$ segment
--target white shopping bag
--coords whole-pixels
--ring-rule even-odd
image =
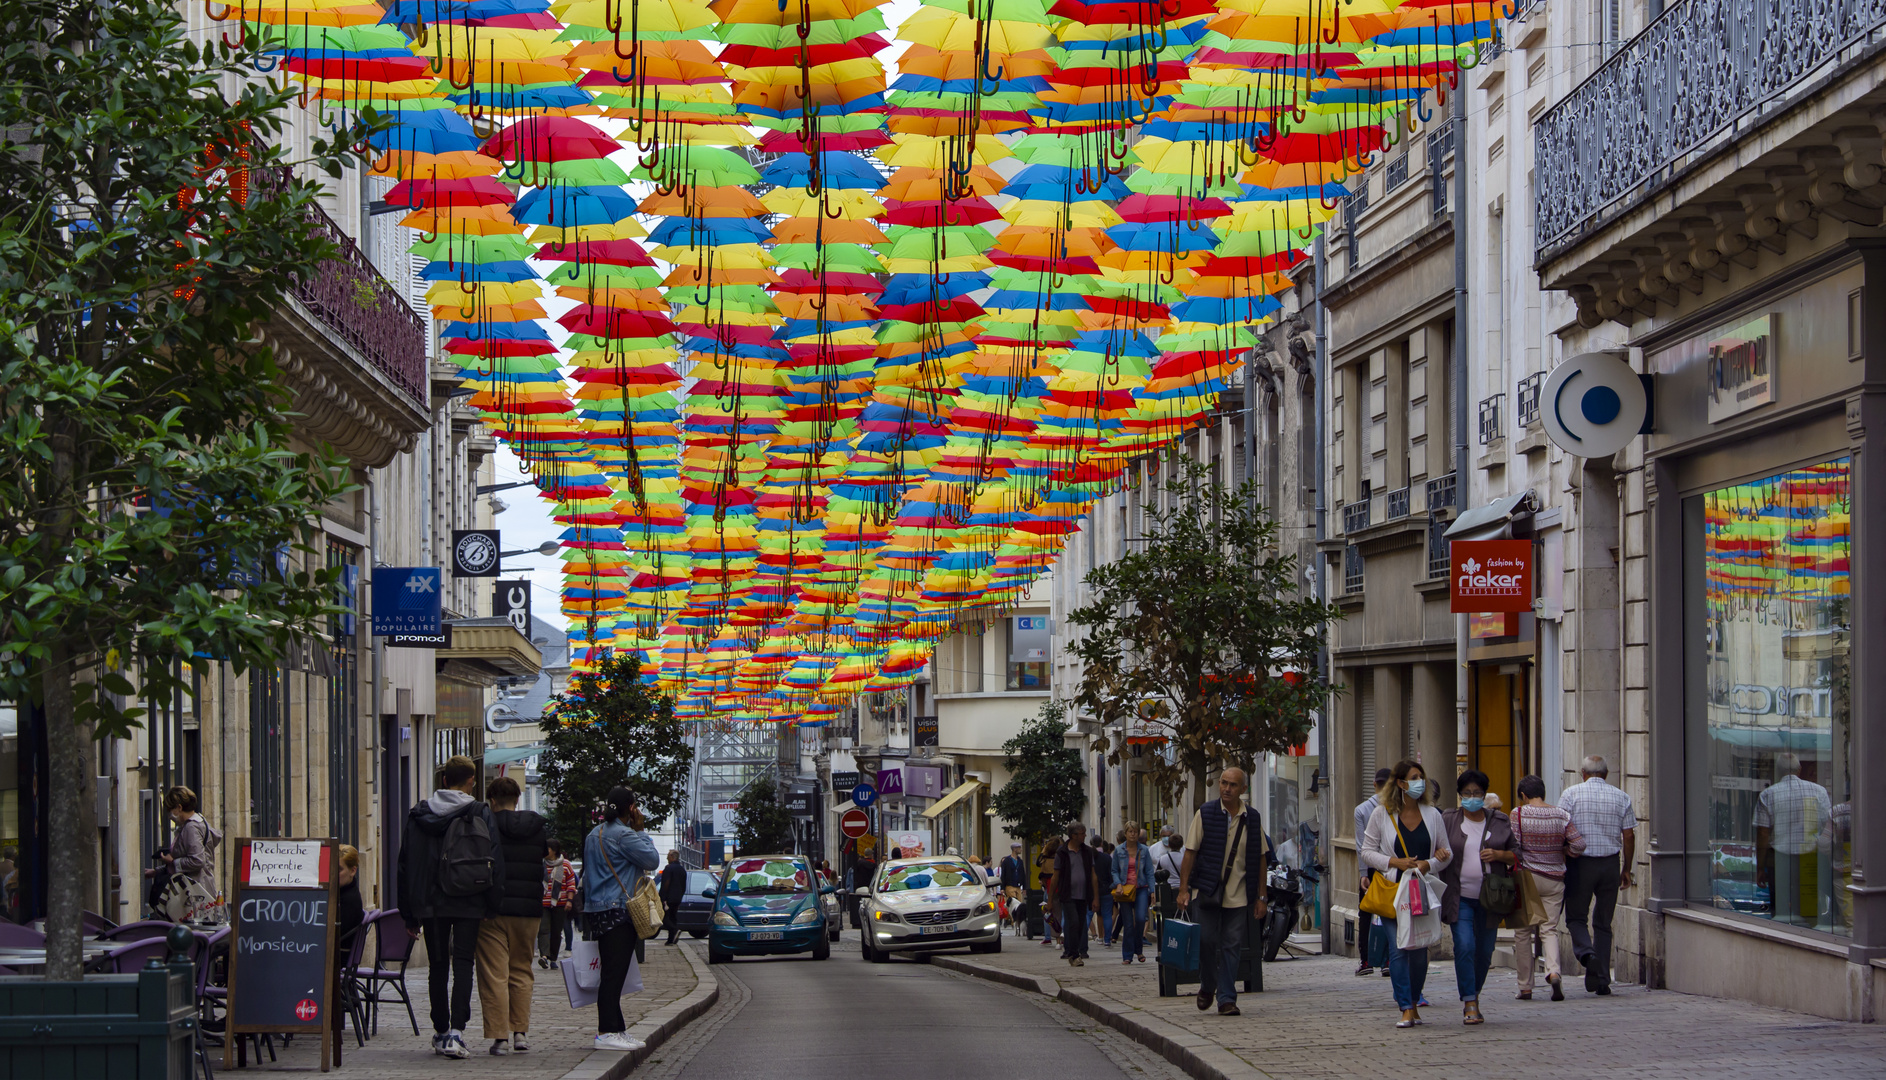
[[[1444,931],[1440,913],[1438,879],[1427,877],[1417,872],[1404,873],[1397,889],[1395,904],[1397,913],[1396,926],[1397,947],[1401,949],[1424,949],[1440,941]]]
[[[600,961],[598,943],[578,937],[574,942],[570,956],[576,963],[576,983],[583,989],[591,992],[592,1000],[600,982]]]
[[[639,993],[645,989],[638,962],[635,957],[631,955],[630,964],[623,985],[621,993],[625,995]]]
[[[572,1009],[586,1008],[595,1005],[598,999],[596,987],[596,979],[592,978],[590,986],[586,988],[580,985],[583,970],[574,956],[566,956],[559,961],[570,1003]]]

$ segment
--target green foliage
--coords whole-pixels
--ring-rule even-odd
[[[143,712],[121,703],[133,691],[158,700],[190,688],[176,661],[199,655],[268,667],[336,610],[334,576],[318,543],[318,508],[347,489],[334,459],[289,450],[288,398],[268,349],[249,347],[256,326],[297,278],[312,275],[331,250],[307,217],[316,189],[299,182],[270,198],[242,199],[229,173],[208,170],[205,148],[245,146],[253,169],[290,164],[273,145],[293,93],[255,80],[244,49],[200,48],[185,37],[179,11],[157,0],[11,0],[0,13],[0,467],[0,699],[46,699],[54,724],[89,723],[98,735],[124,735]],[[333,169],[339,151],[322,144],[315,163]]]
[[[779,794],[771,778],[762,778],[744,789],[737,800],[735,844],[741,855],[790,853],[792,849],[792,818],[779,800]]]
[[[552,831],[569,853],[580,852],[583,838],[600,817],[600,807],[609,790],[619,784],[636,792],[650,828],[658,828],[682,803],[693,758],[683,723],[674,717],[672,699],[654,692],[640,678],[641,662],[637,653],[606,653],[594,673],[579,673],[565,693],[556,696],[540,724],[548,750],[539,758],[543,789],[551,807]]]
[[[1279,551],[1278,525],[1257,502],[1251,484],[1231,492],[1194,462],[1167,484],[1169,510],[1152,509],[1150,536],[1118,560],[1092,569],[1085,578],[1093,599],[1068,617],[1082,631],[1072,648],[1084,665],[1077,703],[1104,726],[1139,719],[1144,727],[1167,738],[1170,755],[1151,756],[1151,776],[1170,802],[1176,800],[1188,779],[1215,765],[1248,765],[1259,753],[1283,751],[1307,738],[1313,709],[1320,708],[1330,688],[1317,666],[1328,623],[1340,617],[1339,609],[1303,594],[1296,556]],[[1102,744],[1117,764],[1124,748]]]
[[[1076,818],[1085,807],[1084,768],[1080,751],[1065,746],[1064,735],[1069,729],[1064,705],[1047,701],[1002,748],[1010,777],[990,802],[1010,833],[1034,845],[1061,834],[1065,823]]]

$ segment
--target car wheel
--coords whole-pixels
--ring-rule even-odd
[[[811,952],[812,960],[821,961],[829,959],[831,951],[829,939],[822,935],[814,942]]]
[[[730,959],[730,955],[726,952],[715,947],[710,942],[708,953],[708,963],[711,965],[718,965],[726,962]]]
[[[697,940],[704,939],[707,935],[707,931],[703,930],[692,930],[688,932],[692,938]]]
[[[827,937],[830,942],[835,943],[841,940],[842,931],[836,922],[830,924]]]

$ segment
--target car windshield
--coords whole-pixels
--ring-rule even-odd
[[[973,886],[979,884],[972,869],[965,863],[938,860],[895,865],[884,870],[877,891],[891,893],[912,890]]]
[[[808,867],[803,861],[794,859],[740,859],[728,867],[727,880],[743,894],[805,893],[811,890],[811,877]]]
[[[690,871],[688,875],[688,892],[699,895],[703,890],[714,888],[716,880],[712,873],[704,871]]]

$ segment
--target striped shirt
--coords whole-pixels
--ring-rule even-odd
[[[1524,805],[1516,808],[1509,816],[1513,833],[1517,841],[1521,865],[1533,873],[1554,879],[1562,879],[1565,873],[1567,856],[1577,856],[1585,852],[1585,840],[1565,810],[1549,805]]]
[[[1586,844],[1585,857],[1606,857],[1618,855],[1622,849],[1622,832],[1636,828],[1636,818],[1629,795],[1600,777],[1591,777],[1585,782],[1567,787],[1560,796],[1559,807],[1568,813],[1571,823],[1584,838]]]

